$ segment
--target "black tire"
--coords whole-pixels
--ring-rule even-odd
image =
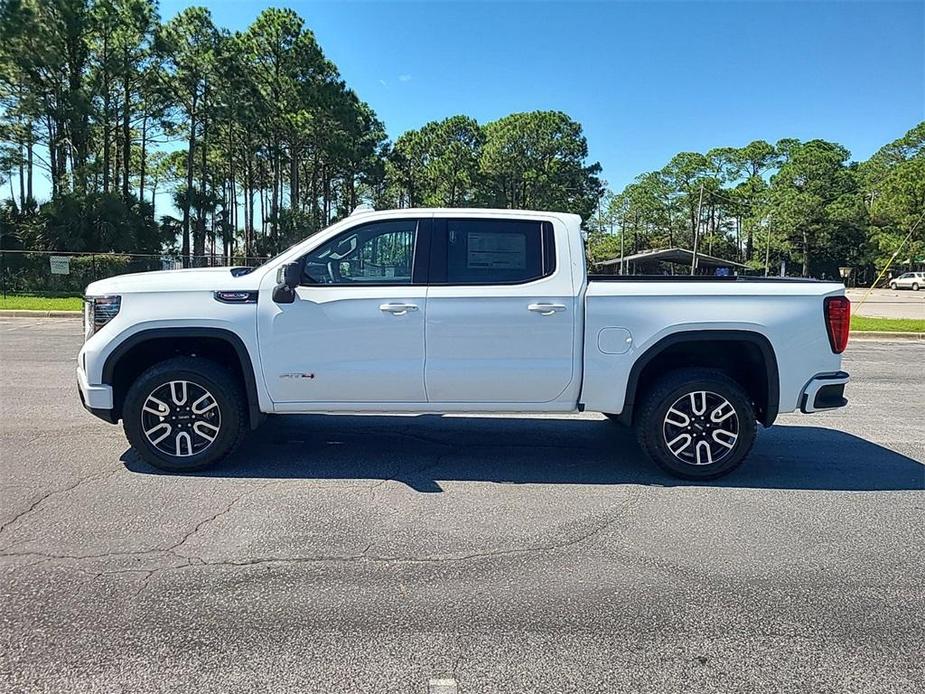
[[[891,290],[895,291],[897,290],[897,286],[896,283],[890,283],[890,285],[889,285]]]
[[[637,439],[643,452],[659,466],[674,476],[694,480],[714,479],[732,471],[745,459],[754,442],[757,428],[754,407],[741,386],[723,372],[711,369],[691,368],[670,372],[656,382],[645,396],[635,419]],[[713,406],[721,400],[728,404],[736,417],[727,422],[731,415],[724,415],[726,405]],[[673,452],[669,444],[676,441],[679,451]],[[719,422],[711,421],[716,413],[723,418]],[[666,420],[674,405],[679,407]],[[684,423],[687,418],[686,426],[677,426],[678,422]],[[691,397],[691,406],[686,404]],[[691,412],[682,411],[689,407]]]
[[[198,470],[217,463],[239,446],[247,431],[247,409],[245,396],[236,378],[224,367],[206,358],[181,356],[164,361],[149,368],[138,377],[129,389],[122,408],[123,427],[129,443],[144,461],[157,468],[172,472],[186,472]],[[212,399],[204,401],[210,412],[199,416],[201,421],[210,416],[212,424],[205,424],[207,434],[217,426],[218,431],[210,442],[201,434],[192,436],[188,433],[185,440],[185,451],[180,441],[181,427],[197,427],[197,418],[173,401],[167,406],[176,408],[165,411],[166,416],[158,417],[144,407],[149,397],[166,392],[172,394],[172,387],[194,390],[196,394],[205,391]],[[187,419],[173,424],[178,430],[174,448],[181,455],[173,454],[158,447],[145,432],[143,417],[156,420],[149,432],[166,420]],[[187,382],[186,386],[170,386],[171,382]],[[194,445],[202,446],[202,450],[193,450]],[[168,431],[167,437],[173,432],[172,426]],[[184,401],[188,390],[183,390]]]
[[[918,283],[914,283],[912,286],[912,290],[917,292],[918,290],[919,292],[919,285]]]

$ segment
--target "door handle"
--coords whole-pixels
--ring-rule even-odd
[[[418,306],[414,304],[396,303],[387,303],[379,306],[379,310],[383,312],[390,313],[397,316],[404,315],[410,312],[418,310]]]
[[[539,313],[542,315],[552,315],[556,313],[566,311],[566,306],[562,304],[540,303],[529,304],[527,308],[529,311]]]

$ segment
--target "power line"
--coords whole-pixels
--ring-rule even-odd
[[[896,251],[894,252],[885,266],[861,300],[856,306],[854,310],[855,315],[860,308],[880,281],[904,246],[909,241],[917,227],[925,217],[925,210],[914,223]]]

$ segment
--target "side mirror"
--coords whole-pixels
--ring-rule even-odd
[[[293,303],[295,298],[295,288],[298,287],[301,281],[303,269],[301,262],[286,264],[280,267],[277,272],[277,284],[274,289],[272,299],[277,303]]]

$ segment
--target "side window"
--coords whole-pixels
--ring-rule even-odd
[[[393,221],[375,222],[355,227],[339,235],[306,255],[303,276],[303,284],[351,285],[390,284],[411,284],[415,245],[418,233],[418,220],[397,220]]]
[[[433,258],[430,282],[457,285],[482,284],[512,284],[528,282],[551,274],[554,268],[554,254],[552,250],[552,227],[540,222],[513,220],[447,219],[433,241]]]

